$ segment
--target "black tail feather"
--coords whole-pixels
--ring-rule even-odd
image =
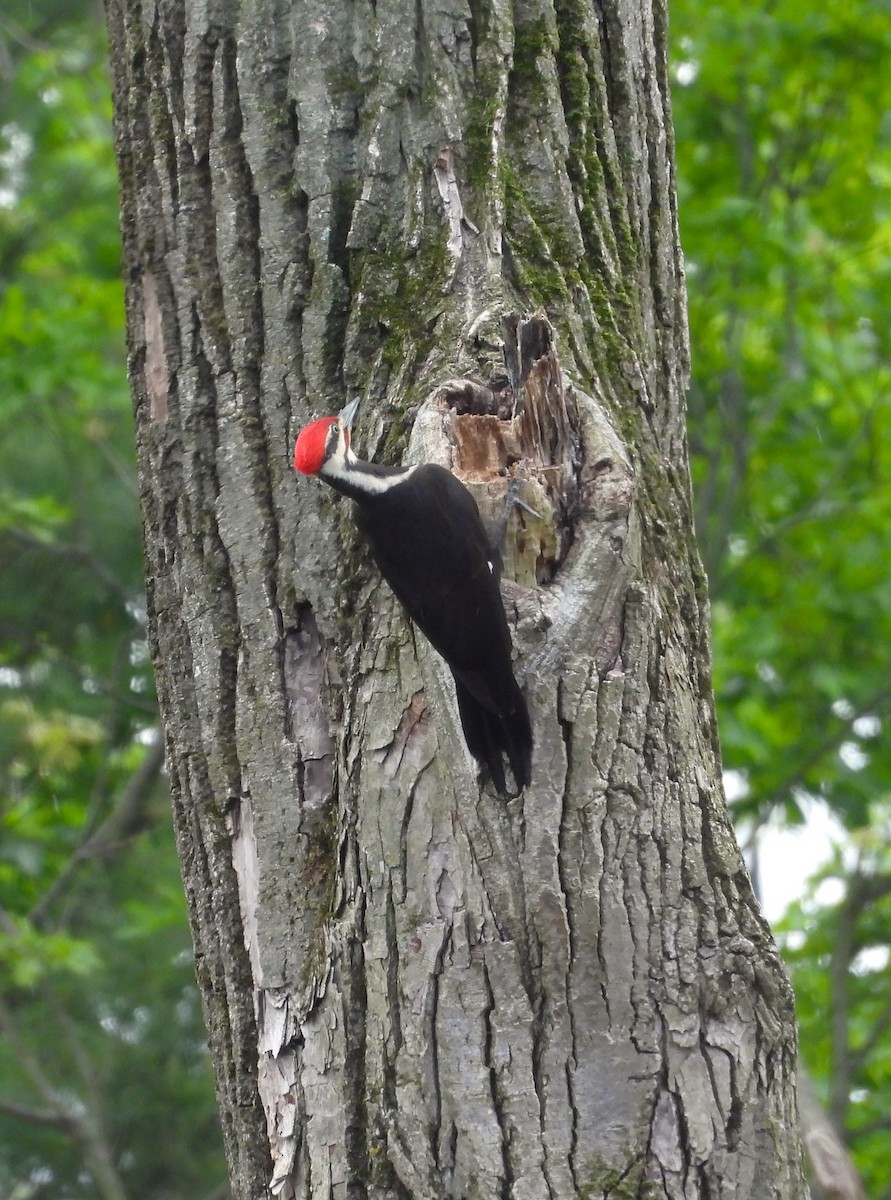
[[[466,742],[473,757],[486,766],[499,795],[507,795],[503,758],[507,756],[518,791],[529,785],[531,779],[532,735],[531,726],[525,701],[518,687],[510,710],[503,714],[496,713],[481,703],[457,677],[455,682],[459,713]]]

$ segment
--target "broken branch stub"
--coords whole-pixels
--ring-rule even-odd
[[[640,574],[640,528],[636,507],[636,480],[630,458],[601,401],[574,386],[562,372],[550,324],[538,314],[526,322],[504,318],[506,379],[495,375],[487,385],[464,378],[447,380],[421,404],[412,431],[407,462],[437,462],[453,471],[473,493],[485,522],[496,531],[495,544],[502,542],[502,592],[528,636],[527,672],[560,671],[576,646],[591,646],[597,673],[603,676],[618,664],[627,591]],[[528,508],[511,507],[505,527],[505,501],[510,488]]]
[[[503,574],[528,588],[550,582],[569,551],[578,504],[581,449],[578,412],[571,389],[564,388],[551,326],[538,315],[522,323],[515,317],[505,318],[505,358],[509,378],[499,377],[488,387],[466,380],[447,381],[433,399],[434,406],[445,419],[445,432],[451,448],[450,467],[473,493],[485,521],[503,541]],[[504,512],[509,488],[520,502]],[[521,378],[516,388],[509,381]]]

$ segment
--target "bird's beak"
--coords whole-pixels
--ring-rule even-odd
[[[342,423],[345,429],[349,429],[358,409],[360,402],[360,398],[357,398],[344,407],[339,414],[339,419]]]

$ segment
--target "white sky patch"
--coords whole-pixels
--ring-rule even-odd
[[[8,123],[0,127],[0,175],[6,176],[0,186],[0,208],[7,209],[14,208],[18,201],[25,179],[25,167],[33,148],[33,140],[28,133],[13,123]]]
[[[881,731],[882,721],[876,714],[865,714],[855,719],[852,723],[852,730],[858,737],[867,739],[877,737]]]
[[[733,803],[745,798],[749,793],[749,785],[746,773],[738,770],[724,770],[723,779],[725,794],[728,803]]]
[[[149,653],[147,641],[143,639],[136,639],[130,642],[128,654],[130,666],[137,666],[145,664],[149,659]]]
[[[783,948],[795,951],[802,948],[806,941],[806,935],[804,931],[799,929],[790,930],[783,935],[782,942]]]
[[[680,86],[685,87],[690,86],[696,79],[699,73],[699,64],[693,61],[683,61],[676,64],[674,68],[674,76],[675,80]]]
[[[147,622],[147,614],[145,606],[143,602],[129,599],[125,603],[125,608],[129,616],[140,624],[144,626]]]
[[[758,836],[757,843],[758,870],[762,909],[768,921],[777,922],[793,901],[800,899],[806,889],[807,880],[831,859],[835,848],[846,841],[845,829],[824,803],[808,798],[799,801],[806,817],[800,826],[784,827],[778,815],[772,816]],[[844,882],[831,878],[823,881],[818,887],[815,899],[820,905],[836,903],[844,893]]]
[[[861,770],[869,763],[869,756],[856,742],[846,741],[841,744],[838,751],[838,756],[847,768],[855,772]]]
[[[127,1044],[133,1045],[141,1043],[150,1019],[150,1010],[144,1006],[137,1006],[129,1016],[129,1019],[122,1018],[108,1011],[102,1014],[99,1021],[100,1025],[105,1032]]]
[[[845,895],[845,882],[837,876],[831,876],[821,881],[814,892],[814,901],[818,907],[833,907],[841,903]]]
[[[851,963],[850,969],[853,974],[861,976],[873,973],[883,972],[887,968],[891,951],[887,945],[865,946],[857,953]]]

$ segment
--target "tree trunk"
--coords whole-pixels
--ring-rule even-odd
[[[108,0],[121,180],[132,377],[145,525],[149,610],[176,824],[235,1196],[561,1200],[568,1197],[804,1197],[794,1090],[795,1034],[791,991],[750,888],[723,802],[710,677],[707,600],[692,529],[683,404],[687,367],[685,305],[674,196],[664,9],[641,0],[516,0],[515,5],[345,0],[255,3]],[[447,673],[401,613],[355,536],[347,504],[290,470],[292,439],[304,422],[363,396],[354,443],[377,461],[436,457],[460,473],[496,515],[510,474],[540,517],[511,516],[505,596],[536,735],[533,786],[507,803],[480,784],[462,741]]]

